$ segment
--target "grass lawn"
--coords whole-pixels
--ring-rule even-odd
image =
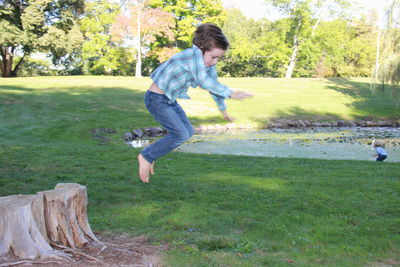
[[[127,147],[120,137],[125,132],[139,127],[158,126],[143,106],[143,95],[151,80],[125,77],[39,77],[30,78],[0,79],[0,196],[15,194],[28,194],[53,188],[59,182],[76,182],[87,186],[89,198],[89,220],[94,231],[110,231],[116,234],[149,235],[154,243],[168,243],[171,249],[163,253],[163,261],[166,266],[394,266],[400,266],[400,163],[381,163],[360,161],[295,159],[172,153],[159,160],[156,171],[149,184],[141,184],[137,177],[137,165],[135,158],[139,150]],[[371,95],[367,79],[269,79],[253,78],[235,79],[222,79],[225,84],[256,94],[253,99],[241,101],[229,100],[228,107],[232,115],[241,123],[264,124],[274,118],[298,118],[318,120],[371,118],[380,119],[398,119],[398,109],[390,95],[381,94]],[[223,123],[210,97],[203,90],[191,89],[192,100],[181,102],[194,124]],[[96,128],[112,128],[116,134],[103,134],[111,140],[103,144],[90,130]]]

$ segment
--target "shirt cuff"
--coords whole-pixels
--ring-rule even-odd
[[[233,91],[231,89],[227,88],[227,89],[224,93],[223,97],[227,98],[231,98],[231,95]]]

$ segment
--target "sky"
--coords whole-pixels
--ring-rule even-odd
[[[276,16],[276,14],[268,13],[267,5],[265,4],[267,0],[222,0],[225,7],[236,7],[240,9],[245,16],[250,17],[255,19],[259,19],[265,17],[272,19]],[[372,10],[370,9],[377,10],[380,14],[384,6],[385,0],[353,0],[357,3],[365,10]]]

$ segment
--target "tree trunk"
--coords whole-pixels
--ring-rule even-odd
[[[295,29],[294,34],[293,41],[292,54],[289,60],[289,63],[285,77],[286,78],[291,78],[294,70],[296,61],[297,59],[297,55],[299,47],[299,32],[302,21],[303,20],[299,19]]]
[[[26,53],[24,53],[24,54],[17,64],[14,69],[12,69],[14,60],[15,52],[16,47],[4,47],[0,46],[2,61],[0,64],[0,70],[2,74],[2,77],[17,77],[17,74],[20,67],[23,62],[26,55]]]
[[[378,75],[380,70],[380,51],[381,33],[382,29],[380,27],[378,30],[378,33],[376,45],[376,53],[375,64],[374,71],[372,77],[372,78],[376,80],[374,81],[375,83],[378,79]]]
[[[292,54],[289,60],[289,63],[285,77],[286,78],[291,78],[294,70],[297,57],[297,53],[299,48],[299,43],[297,33],[294,37],[294,44],[292,50]]]
[[[3,46],[0,45],[0,53],[2,61],[1,59],[0,64],[0,71],[2,75],[2,78],[3,76],[4,78],[3,73],[5,73],[5,57],[4,50]]]
[[[314,37],[316,31],[319,25],[321,19],[319,18],[321,17],[318,17],[316,22],[313,26],[312,28],[312,32],[311,36]]]
[[[24,54],[19,61],[15,67],[12,71],[10,75],[12,77],[17,77],[17,74],[20,67],[24,61],[24,59],[26,55],[25,52]]]
[[[136,67],[135,72],[135,77],[142,77],[141,72],[141,67],[142,63],[141,58],[141,23],[141,9],[142,7],[139,3],[138,8],[137,22],[138,38],[137,57]]]
[[[91,229],[88,222],[87,213],[87,200],[86,187],[76,184],[71,183],[69,184],[58,184],[54,190],[39,192],[35,195],[16,195],[0,197],[0,257],[12,253],[16,256],[22,258],[34,259],[43,258],[58,258],[65,255],[58,251],[53,249],[50,245],[54,243],[72,248],[80,248],[92,241],[98,241]]]
[[[11,77],[12,68],[13,62],[13,54],[14,48],[10,47],[3,47],[2,45],[1,49],[2,63],[1,72],[2,70],[2,77]],[[10,52],[10,48],[11,50],[13,52]]]

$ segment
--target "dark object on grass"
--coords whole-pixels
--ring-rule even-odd
[[[144,128],[140,128],[127,132],[123,135],[123,139],[127,142],[128,142],[142,138],[155,137],[161,136],[166,134],[168,132],[167,131],[160,127],[148,127]]]

